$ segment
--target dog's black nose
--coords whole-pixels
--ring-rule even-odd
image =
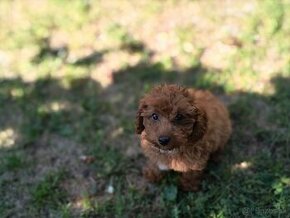
[[[160,136],[158,140],[161,145],[167,145],[169,143],[170,139],[170,137],[166,136]]]

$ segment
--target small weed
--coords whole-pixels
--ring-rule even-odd
[[[25,162],[23,156],[15,154],[10,154],[1,158],[3,159],[0,162],[1,164],[0,169],[0,173],[2,173],[6,171],[13,171],[23,167],[25,167]]]
[[[32,191],[32,202],[35,207],[39,209],[48,208],[57,208],[63,204],[67,202],[67,197],[66,193],[61,187],[61,182],[64,178],[67,175],[62,171],[55,173],[51,173],[46,176],[43,181],[40,182]]]

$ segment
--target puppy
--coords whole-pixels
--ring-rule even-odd
[[[173,170],[180,173],[180,182],[181,188],[185,191],[198,191],[201,183],[203,172],[206,167],[209,160],[216,157],[223,149],[231,134],[232,129],[228,111],[222,103],[208,91],[204,91],[184,88],[176,85],[162,85],[154,88],[140,100],[139,107],[136,118],[136,133],[140,135],[142,151],[149,160],[143,171],[144,176],[151,182],[158,182],[163,176],[163,171],[168,170]]]

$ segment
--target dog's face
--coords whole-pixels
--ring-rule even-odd
[[[173,85],[163,85],[155,88],[140,101],[139,109],[137,114],[136,127],[136,133],[141,134],[144,130],[146,139],[151,145],[159,150],[166,151],[177,149],[181,146],[186,146],[199,139],[203,136],[206,130],[206,117],[203,111],[201,111],[195,103],[192,97],[186,89]]]

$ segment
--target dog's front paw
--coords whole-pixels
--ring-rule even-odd
[[[190,172],[182,173],[182,174],[180,178],[180,184],[181,188],[183,191],[192,192],[196,192],[200,190],[201,188],[201,184],[202,178],[203,176],[202,171],[194,171]]]
[[[200,190],[201,189],[200,184],[200,183],[193,182],[181,180],[180,183],[180,187],[182,191],[189,192],[196,192]]]
[[[164,173],[160,171],[157,167],[149,166],[145,166],[143,169],[143,176],[151,182],[158,182],[163,178],[164,174]]]

